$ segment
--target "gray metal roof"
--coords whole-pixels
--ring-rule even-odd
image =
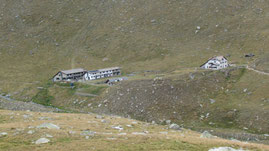
[[[91,73],[95,73],[99,71],[100,70],[92,70],[87,72]]]
[[[118,67],[113,67],[109,68],[99,69],[99,71],[105,71],[110,70],[121,69]]]
[[[81,72],[83,72],[87,71],[81,68],[77,68],[77,69],[63,70],[64,71],[60,71],[65,74],[69,74]]]
[[[107,68],[95,70],[87,71],[90,73],[95,73],[105,71],[111,70],[120,69],[120,67],[110,67],[112,68]]]

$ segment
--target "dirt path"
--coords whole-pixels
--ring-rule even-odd
[[[86,93],[76,92],[75,95],[84,96],[91,97],[95,97],[99,95],[97,95]]]
[[[257,70],[251,67],[250,68],[247,64],[246,69],[247,69],[255,72],[261,74],[269,76],[269,73]]]

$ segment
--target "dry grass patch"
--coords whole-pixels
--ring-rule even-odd
[[[43,150],[194,150],[207,150],[210,148],[218,146],[231,146],[237,148],[246,148],[252,150],[268,150],[269,147],[265,145],[230,141],[217,138],[209,139],[200,138],[200,134],[189,130],[178,131],[168,130],[166,126],[155,125],[138,121],[112,116],[97,116],[94,114],[78,114],[56,113],[19,112],[1,110],[0,112],[2,116],[6,117],[6,121],[0,123],[0,131],[9,133],[6,137],[0,137],[0,150]],[[36,126],[45,123],[52,123],[59,126],[60,130],[48,129],[38,129]],[[42,137],[46,137],[51,140],[48,144],[36,145],[33,142]],[[87,139],[86,136],[80,134],[84,131],[91,131],[96,133]],[[121,126],[124,130],[118,130],[111,127],[114,126]],[[27,133],[31,130],[35,132],[32,134]],[[51,138],[46,136],[48,134],[54,137]],[[13,116],[14,120],[7,118]]]

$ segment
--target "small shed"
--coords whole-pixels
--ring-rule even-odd
[[[128,80],[128,78],[126,77],[118,77],[120,78],[115,78],[106,80],[105,84],[106,83],[110,85],[113,85],[114,83],[126,80]]]

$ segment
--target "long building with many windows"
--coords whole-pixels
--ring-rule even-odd
[[[114,76],[121,75],[121,71],[119,67],[111,67],[113,68],[108,68],[96,70],[89,71],[84,74],[84,79],[87,80],[94,80],[104,78],[110,77]]]
[[[113,67],[111,68],[100,69],[96,70],[88,71],[81,68],[68,70],[59,71],[55,76],[54,74],[53,80],[54,82],[63,81],[70,81],[87,80],[94,80],[98,79],[111,77],[119,75],[121,75],[121,72],[119,67]]]

